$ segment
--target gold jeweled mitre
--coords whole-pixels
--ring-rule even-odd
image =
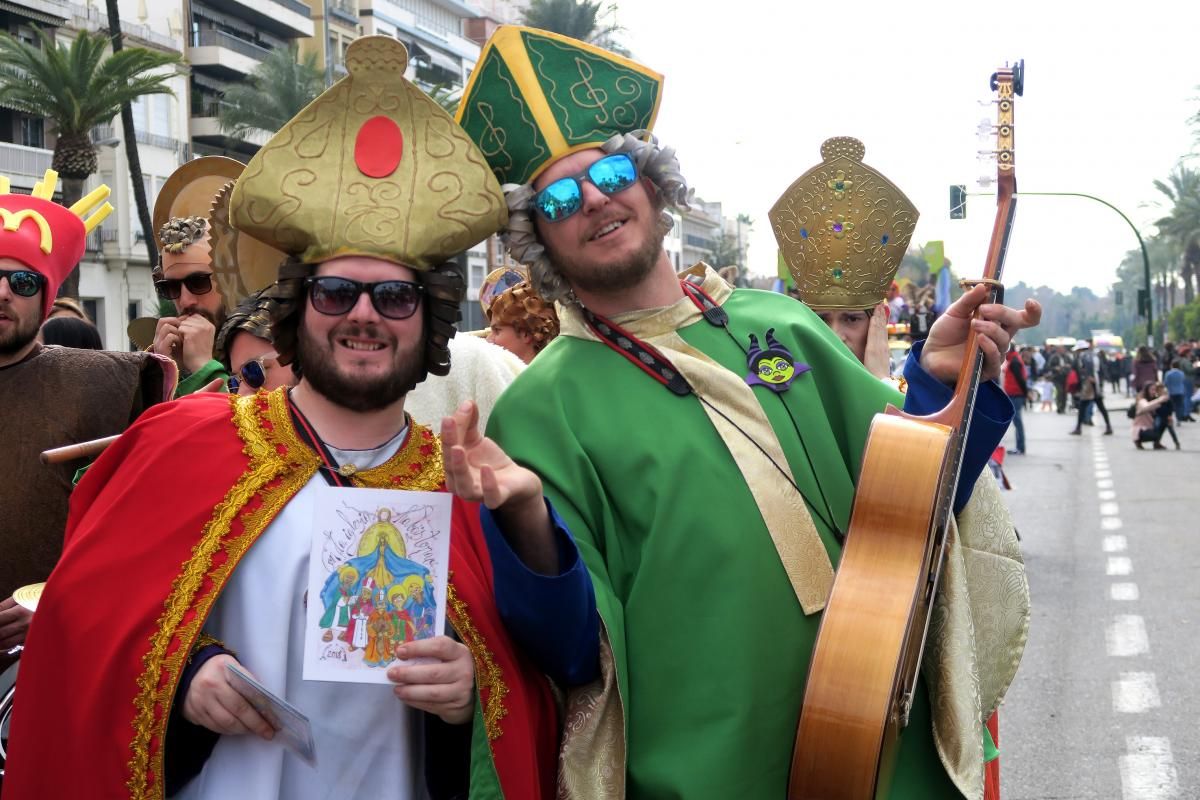
[[[466,250],[503,226],[508,216],[500,187],[481,151],[441,107],[404,76],[409,57],[403,45],[389,36],[372,36],[356,39],[348,48],[345,61],[349,74],[334,84],[284,126],[254,156],[235,185],[228,203],[228,220],[235,229],[306,263],[317,263],[344,255],[360,255],[386,259],[419,270],[427,270]]]
[[[822,162],[803,174],[784,193],[768,213],[775,237],[803,302],[816,309],[867,309],[884,300],[914,231],[919,212],[898,187],[862,161],[866,146],[852,137],[837,137],[826,140],[821,147]]]

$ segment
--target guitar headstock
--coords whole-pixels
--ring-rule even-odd
[[[1014,98],[1023,94],[1024,84],[1024,63],[1023,59],[1010,66],[1006,64],[991,75],[990,87],[996,94],[997,115],[994,130],[996,137],[996,149],[987,155],[997,160],[997,181],[1001,184],[1015,182]]]

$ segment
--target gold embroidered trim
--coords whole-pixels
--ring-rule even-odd
[[[158,632],[151,638],[149,651],[143,658],[144,669],[137,681],[139,691],[135,698],[134,737],[130,745],[132,756],[127,765],[129,776],[127,787],[133,800],[165,796],[162,742],[182,667],[221,587],[239,559],[275,515],[310,478],[320,462],[308,447],[279,451],[260,421],[260,416],[277,418],[284,396],[279,392],[241,398],[231,397],[232,421],[243,442],[243,451],[250,459],[246,470],[214,510],[189,558],[183,563],[157,623]],[[281,475],[284,481],[262,497],[263,502],[244,519],[243,533],[232,542],[223,542],[238,515],[255,496]],[[212,560],[223,546],[229,558],[214,570]],[[210,591],[198,597],[206,576],[212,580]],[[180,645],[168,655],[170,644],[178,639]],[[183,618],[194,608],[194,615],[186,624]],[[284,453],[300,460],[288,462]],[[157,744],[153,757],[150,752],[151,743]]]
[[[174,582],[143,661],[144,670],[137,680],[139,690],[134,699],[135,712],[127,785],[131,800],[165,796],[163,740],[180,675],[216,598],[242,557],[286,504],[312,477],[320,466],[320,457],[300,440],[291,422],[284,388],[273,392],[230,398],[231,418],[249,461],[245,472],[218,504]],[[355,474],[352,480],[356,486],[436,491],[444,484],[440,439],[427,428],[413,422],[406,443],[394,457],[378,467]],[[228,557],[220,566],[212,567],[214,557],[222,548]],[[228,535],[240,516],[243,531],[232,538]],[[246,506],[257,496],[262,501],[253,509]],[[200,595],[206,577],[211,581],[208,591]],[[177,640],[180,646],[168,654],[171,644]],[[186,624],[183,618],[194,609],[194,615]]]
[[[482,635],[471,620],[466,602],[459,597],[453,583],[453,575],[448,586],[447,596],[448,612],[451,623],[469,649],[475,661],[477,691],[482,694],[483,689],[488,689],[488,696],[483,708],[485,730],[489,740],[495,740],[503,733],[499,721],[509,712],[502,702],[509,690],[503,679],[503,671],[496,662]]]
[[[191,648],[188,660],[189,665],[193,661],[196,655],[203,649],[210,646],[216,646],[221,648],[228,652],[236,659],[238,654],[231,649],[222,641],[205,632],[201,631]]]

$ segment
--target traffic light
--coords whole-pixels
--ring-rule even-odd
[[[950,185],[950,219],[965,219],[966,205],[966,185]]]
[[[1119,290],[1114,290],[1114,306],[1123,306],[1123,290]]]
[[[1138,315],[1141,317],[1146,317],[1149,307],[1149,296],[1147,290],[1143,288],[1139,288],[1137,291],[1137,301]]]

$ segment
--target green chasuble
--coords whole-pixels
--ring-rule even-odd
[[[625,728],[625,792],[629,798],[784,798],[805,678],[820,616],[805,614],[747,482],[696,395],[677,396],[604,344],[574,335],[565,330],[500,397],[487,432],[517,461],[535,470],[576,540],[592,576],[616,675]],[[721,302],[730,318],[729,333],[699,318],[677,331],[684,341],[742,379],[747,373],[746,353],[753,333],[762,342],[769,327],[798,363],[810,366],[780,395],[759,384],[752,390],[773,429],[831,562],[836,565],[841,550],[830,525],[846,530],[862,453],[872,416],[903,397],[872,376],[808,308],[785,295],[738,289]],[[922,689],[917,696],[890,798],[961,798],[943,768],[934,746],[928,697]],[[605,788],[582,791],[582,796],[619,796],[620,747],[593,755],[609,762],[590,765]]]

